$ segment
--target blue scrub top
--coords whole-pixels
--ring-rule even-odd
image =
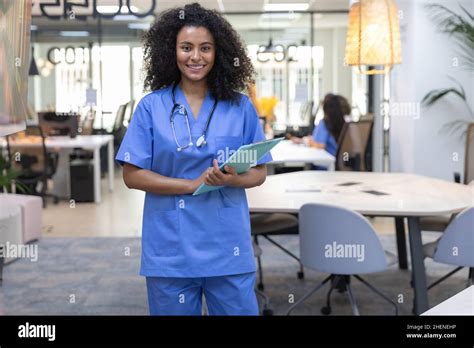
[[[334,137],[329,131],[326,126],[324,119],[322,119],[319,123],[317,127],[314,128],[312,136],[315,141],[321,144],[325,144],[325,150],[334,156],[336,155],[337,149],[337,142]]]
[[[142,253],[140,274],[144,276],[167,277],[206,277],[238,274],[256,271],[251,239],[249,212],[244,188],[226,187],[197,196],[187,195],[162,195],[146,192],[144,207],[142,231]],[[265,139],[256,111],[247,96],[241,95],[240,102],[219,101],[208,129],[206,137],[207,144],[201,147],[193,146],[178,152],[170,123],[170,113],[173,106],[171,92],[172,86],[149,93],[138,104],[115,159],[121,164],[126,163],[173,178],[195,179],[212,164],[213,159],[227,159],[224,154],[237,149],[242,145],[261,141]],[[213,98],[207,94],[196,121],[182,91],[178,85],[175,91],[177,103],[184,105],[188,113],[189,124],[194,145],[201,135],[214,102]],[[189,134],[183,116],[175,116],[176,137],[182,146],[188,143]],[[267,154],[256,164],[262,164],[272,160],[271,155]]]

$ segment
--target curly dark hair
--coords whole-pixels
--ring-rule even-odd
[[[153,24],[150,29],[144,36],[144,67],[147,75],[144,82],[145,90],[157,90],[179,82],[181,78],[181,73],[177,66],[176,55],[176,40],[178,32],[185,26],[205,27],[214,36],[216,54],[213,67],[207,76],[207,83],[210,93],[218,100],[227,100],[236,101],[240,98],[238,92],[243,91],[249,83],[254,83],[254,69],[239,35],[222,15],[214,10],[205,9],[197,3],[194,3],[171,9],[162,13]]]

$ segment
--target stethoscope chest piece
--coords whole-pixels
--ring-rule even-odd
[[[175,96],[175,89],[178,84],[174,84],[172,91],[172,98],[173,106],[170,115],[170,122],[173,134],[174,139],[177,146],[177,151],[180,152],[185,149],[189,147],[193,146],[190,127],[188,119],[188,115],[186,109],[183,105],[176,103]],[[174,113],[176,110],[184,117],[188,134],[188,145],[181,146],[178,141],[174,125]],[[214,104],[206,122],[205,128],[201,136],[197,139],[196,144],[197,147],[201,147],[206,145],[206,134],[211,120],[217,105],[217,100],[215,100]]]

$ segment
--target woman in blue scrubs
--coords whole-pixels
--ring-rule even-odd
[[[335,157],[337,150],[337,142],[340,134],[345,123],[345,116],[350,115],[350,108],[349,104],[345,98],[341,96],[332,94],[327,94],[323,101],[323,105],[324,117],[314,129],[312,135],[307,137],[302,138],[292,137],[291,140],[295,143],[303,143],[309,146],[324,149]]]
[[[230,25],[218,12],[204,9],[197,3],[163,12],[145,36],[145,87],[152,91],[139,102],[116,158],[123,166],[123,179],[128,188],[146,191],[143,218],[141,270],[140,274],[146,277],[150,315],[201,315],[202,295],[204,295],[210,315],[258,315],[258,307],[254,290],[256,268],[251,241],[249,215],[245,189],[263,184],[266,177],[265,163],[272,159],[267,154],[249,171],[239,175],[229,166],[223,174],[218,168],[220,162],[242,145],[261,141],[265,139],[255,110],[248,97],[240,93],[253,80],[254,70],[238,35]],[[226,187],[196,196],[191,195],[201,183]]]

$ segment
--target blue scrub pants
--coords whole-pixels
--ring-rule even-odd
[[[254,289],[256,277],[255,272],[234,275],[202,278],[180,278],[158,277],[146,277],[148,300],[150,315],[202,315],[202,294],[204,294],[208,309],[209,315],[258,315],[259,309]]]

